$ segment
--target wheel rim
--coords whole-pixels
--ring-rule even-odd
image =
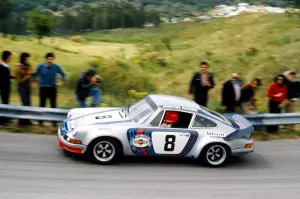
[[[94,157],[98,160],[102,162],[107,162],[111,160],[115,155],[115,147],[110,142],[104,141],[100,141],[100,142],[96,144],[93,151],[94,155]]]
[[[224,147],[220,145],[213,145],[215,146],[211,146],[208,150],[206,154],[207,161],[212,165],[219,165],[223,163],[225,161],[226,157],[226,151]]]

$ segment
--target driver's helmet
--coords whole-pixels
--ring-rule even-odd
[[[169,124],[173,124],[177,123],[177,122],[179,118],[179,114],[177,112],[169,111],[171,112],[167,112],[163,121],[165,123]]]

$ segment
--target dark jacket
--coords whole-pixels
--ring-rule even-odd
[[[222,94],[221,98],[222,100],[221,105],[224,106],[228,107],[230,109],[234,108],[237,104],[236,99],[234,88],[231,80],[229,80],[223,84]]]
[[[251,101],[254,96],[255,96],[255,92],[254,88],[250,85],[246,85],[241,91],[241,95],[240,102],[247,102]]]
[[[5,91],[10,91],[11,84],[10,80],[15,78],[12,76],[9,68],[0,64],[0,88],[2,92]]]
[[[299,98],[300,96],[300,82],[296,81],[287,81],[287,99]]]
[[[91,85],[90,81],[87,76],[86,73],[83,73],[80,77],[78,81],[77,80],[76,91],[76,96],[77,96],[79,100],[83,100],[87,98],[89,95],[90,90],[93,86]]]
[[[213,74],[209,73],[208,74],[208,80],[211,85],[210,87],[202,85],[201,77],[201,73],[197,72],[196,73],[195,72],[191,81],[190,80],[189,94],[194,94],[195,98],[195,100],[197,103],[202,105],[202,104],[206,105],[208,98],[208,91],[212,88],[214,88],[215,84],[213,77]]]

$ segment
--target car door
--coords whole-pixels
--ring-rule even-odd
[[[132,150],[135,155],[142,156],[186,156],[190,151],[193,147],[198,137],[198,133],[189,129],[190,124],[194,114],[188,112],[178,111],[179,115],[180,115],[178,124],[174,126],[170,127],[161,127],[162,119],[167,111],[162,111],[157,114],[157,115],[152,121],[149,128],[138,128],[128,130],[128,140],[130,144]]]

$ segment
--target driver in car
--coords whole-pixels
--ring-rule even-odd
[[[171,112],[166,112],[165,117],[161,125],[161,127],[170,128],[172,127],[172,125],[176,124],[179,118],[179,114],[177,112],[169,111]]]

